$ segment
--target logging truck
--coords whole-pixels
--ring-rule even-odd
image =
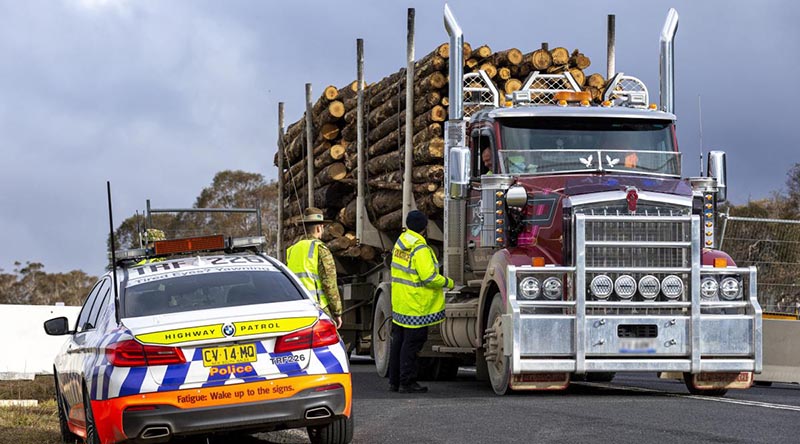
[[[690,392],[721,396],[729,389],[748,389],[762,365],[761,313],[756,294],[756,268],[737,267],[728,254],[716,249],[718,205],[727,200],[726,154],[715,150],[708,155],[707,176],[683,179],[675,129],[673,45],[679,15],[670,9],[660,37],[660,105],[650,103],[647,87],[637,78],[613,71],[613,19],[609,16],[609,73],[601,89],[589,90],[569,69],[533,71],[508,94],[484,68],[465,73],[463,33],[450,9],[445,5],[444,20],[449,37],[448,69],[450,82],[443,140],[441,203],[442,217],[429,223],[428,236],[443,264],[443,273],[457,282],[456,289],[446,292],[446,320],[433,331],[423,354],[423,375],[442,378],[453,377],[461,365],[475,365],[478,379],[487,380],[499,396],[511,390],[560,390],[576,379],[611,381],[616,372],[656,372],[681,376]],[[341,334],[351,349],[373,354],[378,373],[387,374],[391,320],[390,250],[398,232],[382,229],[388,223],[372,218],[365,202],[373,202],[365,136],[364,84],[360,74],[354,118],[358,122],[353,201],[357,243],[382,253],[383,261],[342,261],[339,266],[341,288],[346,310]],[[414,151],[421,136],[406,124],[403,174],[394,176],[402,192],[402,215],[427,201],[415,198]],[[313,161],[306,162],[307,196],[315,195]],[[414,64],[410,55],[406,83],[413,86]],[[405,87],[405,104],[414,103],[414,87]],[[407,105],[405,122],[413,121],[413,107]],[[284,228],[279,249],[291,241]],[[310,130],[311,105],[307,107],[305,129]],[[286,171],[279,157],[281,190]],[[308,156],[314,155],[309,131]]]

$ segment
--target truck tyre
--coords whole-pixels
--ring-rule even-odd
[[[509,385],[511,372],[509,358],[504,355],[503,346],[503,341],[501,325],[501,317],[504,311],[501,294],[495,294],[490,307],[487,325],[484,336],[485,352],[485,356],[488,366],[488,371],[490,383],[494,391],[498,395],[504,395],[509,389]]]
[[[83,390],[83,399],[85,415],[85,428],[86,436],[84,440],[84,444],[100,444],[100,439],[96,428],[96,424],[93,415],[89,393],[86,385],[84,383]]]
[[[372,342],[373,352],[377,373],[382,377],[386,377],[388,374],[389,361],[391,344],[391,331],[392,327],[391,314],[391,301],[390,296],[385,292],[380,292],[375,307],[373,322]]]
[[[683,377],[685,385],[689,392],[693,395],[697,395],[715,397],[723,397],[727,393],[728,389],[701,389],[695,386],[691,373],[687,372],[683,374]]]
[[[312,444],[348,444],[352,441],[353,435],[353,419],[352,412],[350,417],[344,417],[338,418],[332,422],[322,426],[315,426],[307,428],[309,439]]]
[[[56,373],[54,367],[55,396],[57,405],[59,425],[62,443],[67,444],[73,444],[80,440],[78,436],[72,433],[68,426],[66,410],[66,402],[63,395],[60,391]]]
[[[614,378],[616,374],[615,372],[597,372],[595,373],[587,373],[585,376],[585,380],[588,382],[611,382]]]

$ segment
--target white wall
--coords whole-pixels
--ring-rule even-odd
[[[0,305],[0,379],[32,379],[35,374],[52,373],[53,360],[68,336],[48,336],[45,332],[43,326],[44,321],[55,317],[66,316],[70,321],[71,328],[75,323],[81,307],[73,306],[10,305],[9,305]]]

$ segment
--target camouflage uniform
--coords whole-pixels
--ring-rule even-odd
[[[325,310],[328,315],[341,316],[342,312],[342,300],[338,288],[335,261],[329,249],[321,240],[319,244],[318,263],[318,272],[322,286],[322,290],[328,299],[328,305]],[[315,240],[314,236],[308,235],[299,240]]]

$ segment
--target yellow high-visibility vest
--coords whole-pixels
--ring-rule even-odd
[[[411,230],[407,230],[400,236],[393,249],[391,269],[392,312],[393,323],[410,328],[418,328],[437,324],[443,322],[445,318],[445,301],[442,287],[452,287],[452,280],[441,275],[438,271],[439,265],[434,253],[422,236]]]
[[[323,291],[322,283],[318,273],[319,249],[321,241],[314,239],[306,239],[299,241],[287,249],[287,267],[297,275],[303,285],[314,297],[324,310],[328,305],[328,300]]]

